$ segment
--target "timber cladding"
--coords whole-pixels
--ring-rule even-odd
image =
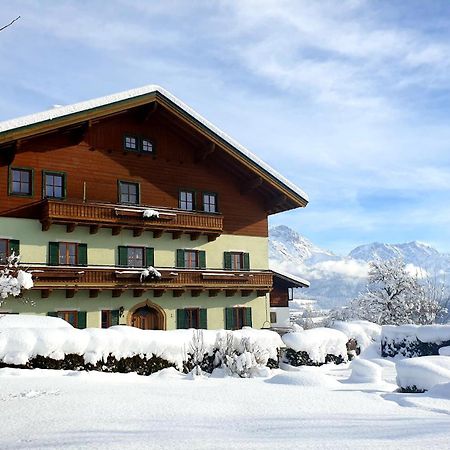
[[[67,200],[83,200],[83,185],[86,184],[86,201],[118,203],[118,180],[139,183],[141,204],[157,207],[178,208],[179,190],[195,190],[198,209],[201,209],[203,191],[217,193],[219,211],[224,217],[224,233],[231,234],[266,237],[268,233],[267,212],[271,198],[252,181],[252,175],[248,173],[236,162],[222,152],[214,149],[204,138],[178,123],[163,110],[145,115],[138,109],[69,129],[61,129],[51,133],[29,138],[20,142],[10,167],[25,167],[33,169],[33,195],[29,197],[8,195],[9,166],[4,163],[0,168],[0,214],[4,214],[9,210],[24,206],[42,199],[42,171],[64,172],[67,184]],[[123,145],[125,134],[149,139],[154,145],[154,154],[125,151]]]

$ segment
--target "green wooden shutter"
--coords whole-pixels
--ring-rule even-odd
[[[177,329],[186,329],[187,327],[185,310],[183,309],[177,309]]]
[[[176,266],[179,268],[183,268],[185,267],[184,250],[180,249],[177,249],[176,260]]]
[[[247,307],[246,309],[245,307],[245,321],[244,326],[247,326],[252,327],[252,311],[251,307]]]
[[[199,328],[202,329],[207,329],[207,309],[205,308],[201,308],[199,312]]]
[[[12,239],[10,240],[9,241],[9,254],[11,255],[14,253],[15,256],[18,256],[20,253],[20,242],[21,241]]]
[[[154,266],[154,248],[147,248],[145,249],[146,253],[146,265],[147,267],[152,266]]]
[[[83,243],[79,243],[81,244],[78,244],[78,262],[77,260],[78,265],[87,266],[87,244]]]
[[[111,310],[111,326],[118,325],[119,325],[119,310]]]
[[[119,266],[127,266],[128,264],[128,248],[125,246],[119,246],[118,249],[118,262]]]
[[[78,317],[78,321],[77,319],[79,329],[83,329],[86,328],[87,311],[80,311],[77,313]]]
[[[49,242],[49,265],[58,265],[59,263],[59,243],[57,242]]]
[[[224,269],[229,270],[231,270],[232,266],[232,256],[230,252],[224,252]]]
[[[249,253],[243,253],[243,270],[250,270],[250,257]]]
[[[198,258],[199,268],[201,269],[205,269],[206,267],[206,252],[204,251],[198,251]]]
[[[58,317],[58,313],[54,311],[50,312],[49,313],[48,311],[47,316],[55,317]]]
[[[233,308],[225,308],[225,327],[227,330],[231,330],[234,329],[234,322],[233,318],[234,318],[233,312]]]
[[[63,190],[62,193],[63,199],[66,199],[67,193],[67,178],[65,173],[63,174],[62,175]]]

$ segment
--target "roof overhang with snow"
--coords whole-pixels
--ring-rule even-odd
[[[6,145],[34,136],[51,132],[60,128],[118,113],[136,107],[155,102],[167,109],[174,114],[181,120],[197,130],[213,143],[243,164],[258,177],[271,185],[277,192],[284,204],[283,210],[306,206],[309,200],[307,194],[276,171],[243,146],[216,127],[187,105],[166,90],[156,85],[151,85],[130,90],[119,93],[42,112],[5,121],[0,123],[0,149]]]
[[[306,280],[284,272],[276,271],[272,270],[275,281],[277,279],[290,287],[295,288],[306,288],[310,286],[310,282]]]

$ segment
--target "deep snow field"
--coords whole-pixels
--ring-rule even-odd
[[[357,367],[352,378],[349,364],[337,366],[305,367],[293,371],[273,370],[270,377],[249,379],[209,377],[193,377],[170,368],[148,377],[131,374],[40,370],[0,369],[0,449],[47,448],[106,448],[110,449],[137,448],[203,449],[328,448],[333,449],[450,448],[450,385],[440,385],[423,394],[402,394],[396,392],[394,362],[375,358],[371,361],[382,368],[382,380],[362,383]],[[370,375],[370,370],[363,368],[360,372]]]

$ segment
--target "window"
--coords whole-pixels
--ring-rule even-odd
[[[139,204],[139,184],[130,182],[119,181],[119,202],[127,204]]]
[[[141,148],[142,152],[150,153],[153,152],[153,145],[151,141],[147,139],[142,139],[142,144]]]
[[[19,255],[19,240],[0,239],[0,264],[6,264],[8,256],[9,257],[10,256],[14,253],[16,256]]]
[[[65,197],[65,174],[61,173],[53,172],[43,172],[43,193],[44,197],[48,198],[52,198],[61,199]]]
[[[101,325],[102,328],[108,328],[111,326],[119,325],[119,310],[102,310],[101,313],[102,324]]]
[[[137,267],[145,267],[154,266],[154,248],[119,246],[118,249],[118,262],[120,266]]]
[[[179,208],[183,210],[192,211],[195,209],[195,195],[194,191],[180,191],[179,194]]]
[[[230,308],[225,308],[226,329],[231,330],[240,329],[245,326],[252,327],[252,313],[251,308],[247,307],[234,307]]]
[[[203,193],[203,208],[204,212],[214,213],[218,212],[217,203],[217,194],[213,193]]]
[[[10,172],[10,193],[15,195],[32,196],[32,185],[33,171],[30,169],[26,169],[12,168]]]
[[[49,265],[87,265],[87,244],[64,242],[49,242]]]
[[[241,252],[224,252],[224,268],[228,270],[233,270],[237,271],[242,270],[250,270],[250,260],[249,253]]]
[[[154,153],[154,147],[153,143],[150,139],[138,136],[130,135],[125,135],[123,143],[125,151],[130,151],[146,153]]]
[[[177,267],[180,268],[202,269],[206,268],[206,255],[205,251],[193,250],[177,250]]]
[[[137,137],[128,135],[124,136],[124,149],[127,150],[133,151],[137,151],[138,147],[138,141]]]
[[[277,323],[277,313],[275,312],[270,312],[270,320],[271,324]]]
[[[68,311],[64,311],[50,312],[46,314],[49,316],[58,317],[66,321],[76,328],[82,329],[86,328],[86,323],[87,315],[86,311],[66,310]]]
[[[177,309],[177,329],[187,329],[191,328],[200,329],[207,329],[207,310],[202,308],[186,308],[184,309]]]

